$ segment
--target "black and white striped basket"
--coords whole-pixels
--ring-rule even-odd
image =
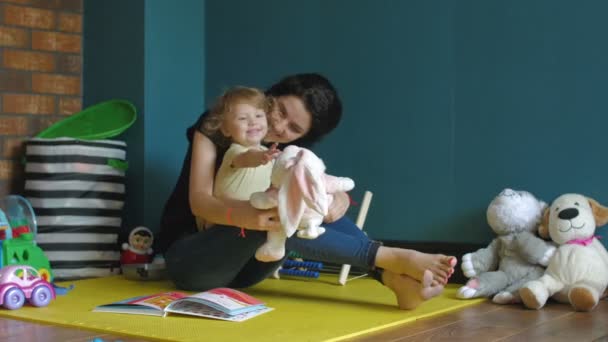
[[[34,138],[26,141],[25,191],[24,195],[31,203],[37,218],[38,227],[37,242],[49,259],[56,279],[73,279],[106,276],[119,273],[120,248],[117,241],[122,222],[122,217],[125,193],[126,143],[112,140],[80,140],[68,138],[44,139]]]

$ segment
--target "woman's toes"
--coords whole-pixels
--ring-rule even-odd
[[[449,257],[448,258],[448,263],[453,269],[457,264],[457,258],[452,256],[451,256]]]

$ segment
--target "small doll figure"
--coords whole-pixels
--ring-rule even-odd
[[[123,243],[122,247],[123,251],[121,255],[121,264],[142,264],[149,263],[153,251],[151,247],[153,243],[153,234],[148,228],[140,226],[132,230],[129,235],[128,243]]]

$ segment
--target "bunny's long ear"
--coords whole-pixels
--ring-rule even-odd
[[[294,174],[296,166],[292,166],[291,168],[285,171],[286,173],[284,177],[278,193],[278,212],[285,234],[289,237],[295,232],[302,218],[305,208],[302,192]]]
[[[294,175],[302,192],[303,199],[308,206],[310,208],[323,216],[327,215],[328,209],[328,199],[324,174],[325,168],[323,163],[311,152],[304,149],[302,157],[299,161],[294,172]]]

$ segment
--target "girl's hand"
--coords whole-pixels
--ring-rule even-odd
[[[266,164],[276,158],[281,152],[277,147],[277,143],[274,143],[269,150],[262,150],[255,148],[242,153],[236,156],[232,161],[231,167],[242,168],[257,167]]]
[[[263,152],[262,160],[262,164],[265,164],[277,158],[281,151],[277,148],[278,144],[279,143],[274,143],[268,150]]]
[[[331,205],[328,209],[328,214],[324,218],[324,223],[331,223],[343,217],[346,213],[350,205],[350,199],[345,192],[338,192],[334,194],[334,198]]]

